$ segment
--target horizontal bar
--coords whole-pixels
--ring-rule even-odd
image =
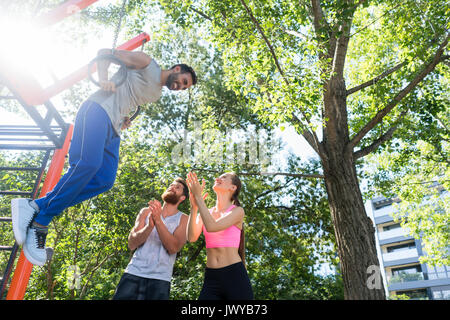
[[[0,128],[14,128],[12,129],[21,128],[35,128],[39,129],[40,128],[35,125],[0,125]],[[60,128],[59,126],[53,125],[52,124],[51,128]]]
[[[94,3],[99,0],[70,0],[65,2],[61,5],[47,13],[42,15],[37,18],[37,22],[38,26],[43,27],[51,25],[56,23],[62,20],[67,17],[76,13]]]
[[[0,251],[12,251],[14,247],[12,246],[0,246]]]
[[[14,191],[0,191],[0,194],[5,195],[10,195],[27,196],[32,196],[33,194],[33,192]]]
[[[0,60],[0,66],[1,76],[8,82],[7,86],[18,99],[21,98],[26,105],[35,106],[44,104],[52,97],[71,87],[78,82],[84,79],[88,76],[88,65],[86,65],[54,84],[44,89],[41,86],[36,79],[22,71],[20,72],[12,68],[10,63]],[[145,32],[117,47],[116,49],[123,50],[133,50],[150,40],[150,36]],[[96,68],[92,68],[92,72],[94,72]]]
[[[42,169],[39,167],[0,167],[0,170],[9,171],[39,171]]]
[[[23,131],[15,130],[17,131],[9,130],[5,130],[7,131],[0,130],[0,135],[11,136],[43,136],[47,135],[43,132],[45,131]],[[56,130],[51,132],[57,133],[58,132],[59,133],[63,130]]]
[[[51,86],[46,88],[42,94],[38,99],[32,99],[28,104],[34,105],[38,105],[42,104],[49,99],[54,96],[69,88],[78,82],[84,79],[88,76],[88,65],[86,65]],[[151,39],[147,33],[143,33],[116,48],[119,50],[128,50],[130,51],[138,47]],[[95,72],[95,68],[92,68],[92,72]]]
[[[18,139],[27,140],[34,136],[35,140],[37,137],[46,136],[48,139],[48,135],[42,130],[28,129],[4,129],[0,128],[0,136],[1,136],[3,140],[16,140]],[[59,128],[57,129],[53,128],[51,129],[50,129],[53,133],[58,135],[65,130],[63,128]],[[37,141],[43,141],[41,140],[45,138],[41,138],[36,140]]]
[[[47,139],[41,139],[23,138],[1,138],[0,136],[0,141],[8,141],[15,142],[20,141],[29,142],[33,141],[34,142],[49,142],[50,140],[46,138]]]
[[[10,222],[12,221],[12,217],[0,217],[0,222]]]
[[[0,147],[1,150],[50,150],[55,149],[55,146],[53,145],[49,145],[45,146],[41,145],[22,145],[24,144],[16,145],[2,144]]]

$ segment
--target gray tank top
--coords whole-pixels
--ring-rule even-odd
[[[176,253],[169,255],[167,251],[162,244],[155,226],[144,244],[136,250],[125,271],[127,273],[145,278],[162,280],[171,282],[173,267],[176,257]],[[173,233],[178,226],[183,212],[179,212],[166,218],[161,217],[169,232]]]
[[[161,77],[161,67],[152,59],[148,66],[142,69],[136,70],[127,68],[127,76],[126,81],[113,92],[108,92],[103,90],[99,90],[92,94],[88,99],[97,103],[103,107],[107,113],[117,134],[120,135],[122,125],[124,117],[128,116],[140,105],[157,101],[160,97],[162,92]],[[117,79],[118,74],[115,74],[111,80]]]

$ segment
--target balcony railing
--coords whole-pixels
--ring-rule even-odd
[[[383,240],[404,236],[402,237],[407,237],[409,232],[409,229],[405,228],[397,228],[395,229],[381,232],[378,234],[379,240]]]
[[[392,216],[392,213],[395,212],[395,211],[392,205],[390,205],[373,211],[374,217],[380,217],[385,215],[389,215]]]
[[[401,273],[394,276],[391,276],[388,280],[389,285],[392,284],[396,283],[400,283],[414,281],[424,280],[424,276],[422,272],[417,272],[415,273]]]
[[[411,249],[401,250],[389,253],[384,253],[383,256],[383,261],[387,262],[388,261],[400,260],[401,259],[413,258],[417,257],[418,259],[418,253],[416,248]]]

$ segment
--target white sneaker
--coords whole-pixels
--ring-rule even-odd
[[[11,200],[12,222],[14,235],[17,243],[20,245],[24,244],[25,240],[27,236],[27,231],[31,223],[37,212],[30,204],[30,199],[17,198]]]
[[[47,253],[45,245],[47,233],[48,233],[48,227],[37,227],[33,225],[28,229],[26,240],[23,246],[23,250],[26,258],[34,265],[42,266],[46,263],[47,259]]]

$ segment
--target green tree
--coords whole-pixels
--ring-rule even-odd
[[[295,127],[297,131],[312,147],[320,160],[336,237],[346,299],[385,299],[384,288],[370,289],[366,286],[368,267],[379,264],[376,252],[373,223],[366,215],[358,177],[358,166],[365,157],[398,134],[397,127],[408,124],[417,112],[413,104],[420,88],[425,88],[437,96],[443,91],[439,83],[422,82],[428,77],[448,77],[448,67],[441,62],[448,61],[447,46],[449,38],[448,27],[448,6],[441,1],[369,1],[339,1],[317,0],[293,2],[270,0],[265,1],[233,0],[220,2],[204,0],[180,1],[165,0],[160,3],[177,23],[189,29],[197,23],[207,27],[209,33],[205,35],[221,49],[225,65],[226,85],[249,99],[251,108],[263,121],[272,125],[287,123]]]
[[[45,267],[34,267],[25,299],[110,299],[131,256],[126,239],[138,212],[152,198],[158,199],[171,180],[194,169],[208,182],[209,193],[213,194],[210,183],[217,174],[231,170],[237,171],[243,182],[241,197],[246,213],[247,265],[256,296],[260,299],[340,299],[343,295],[340,276],[321,276],[317,271],[319,263],[337,264],[334,258],[335,243],[324,183],[310,178],[317,175],[320,165],[316,162],[300,164],[293,156],[282,174],[261,175],[261,163],[251,163],[248,151],[243,162],[233,161],[229,162],[219,161],[220,151],[215,158],[196,158],[180,163],[173,161],[172,150],[183,141],[183,130],[195,132],[196,122],[201,121],[200,133],[206,146],[212,150],[218,147],[214,134],[225,135],[231,129],[241,130],[247,134],[243,142],[250,143],[252,134],[259,129],[266,131],[270,139],[266,149],[271,156],[281,150],[272,136],[273,125],[260,120],[247,106],[254,101],[224,85],[227,72],[223,66],[222,52],[199,38],[206,31],[201,28],[192,28],[189,32],[165,21],[154,21],[151,13],[160,9],[141,1],[130,1],[127,10],[127,20],[121,36],[134,35],[145,26],[152,26],[152,42],[144,49],[165,68],[182,61],[193,66],[201,78],[199,85],[180,95],[164,95],[158,103],[147,106],[131,128],[123,136],[118,174],[114,187],[108,192],[67,210],[52,222],[47,243],[55,249],[52,260]],[[201,288],[206,256],[203,237],[198,242],[184,246],[175,263],[171,299],[197,299]],[[117,5],[81,13],[82,21],[71,21],[76,25],[101,23],[106,26],[114,26],[117,16]],[[72,116],[79,105],[92,91],[86,81],[70,89],[63,97],[64,105],[68,107],[67,118]],[[188,202],[181,206],[182,212],[189,212]],[[211,197],[207,205],[215,205]],[[7,232],[11,239],[11,230],[0,230]]]
[[[449,236],[450,232],[449,184],[450,180],[449,161],[449,118],[448,111],[449,99],[448,92],[444,92],[439,96],[435,96],[424,90],[424,94],[416,99],[415,105],[423,106],[418,111],[418,119],[407,128],[398,128],[406,131],[401,137],[396,139],[395,145],[369,158],[370,172],[373,190],[387,197],[396,198],[400,201],[396,206],[399,211],[393,216],[402,222],[402,227],[409,229],[410,234],[417,239],[421,239],[423,248],[427,255],[420,257],[420,262],[432,265],[449,265],[448,248],[450,244]],[[449,81],[444,78],[434,80],[437,81]]]

